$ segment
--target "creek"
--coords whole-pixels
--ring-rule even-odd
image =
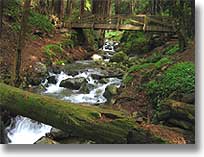
[[[104,97],[104,93],[107,86],[111,85],[115,85],[119,88],[121,84],[121,79],[114,77],[107,78],[102,81],[93,76],[102,76],[107,75],[107,71],[94,66],[94,60],[86,60],[82,61],[76,61],[76,62],[66,66],[66,70],[62,70],[60,73],[56,73],[50,72],[49,77],[55,77],[55,83],[50,83],[47,79],[42,82],[42,86],[46,89],[39,94],[41,94],[50,96],[66,101],[79,104],[84,103],[90,105],[99,105],[103,104],[108,100]],[[8,137],[10,140],[10,144],[32,144],[36,142],[40,138],[51,130],[52,126],[47,125],[37,122],[26,117],[18,116],[12,119],[11,125],[6,128]],[[86,81],[86,91],[69,89],[64,87],[60,87],[61,81],[68,79],[76,79],[78,78],[84,78]],[[102,50],[106,52],[106,56],[110,56],[115,52],[113,44],[106,41],[102,49]],[[78,67],[74,69],[76,71],[72,72],[74,67]],[[72,73],[69,72],[71,67]],[[105,61],[108,61],[107,57]]]

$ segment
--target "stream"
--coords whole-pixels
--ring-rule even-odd
[[[104,104],[107,100],[103,95],[107,86],[111,85],[115,85],[119,88],[121,84],[121,79],[117,78],[106,78],[105,81],[100,81],[93,76],[102,76],[108,73],[104,70],[100,69],[93,66],[94,62],[93,60],[86,60],[82,61],[77,61],[71,65],[68,65],[68,67],[82,67],[75,71],[78,71],[69,75],[69,70],[62,71],[57,74],[51,72],[48,74],[56,79],[56,83],[49,83],[48,79],[41,83],[46,89],[39,94],[41,94],[57,98],[66,101],[74,103],[83,103],[91,105],[97,105]],[[51,130],[52,126],[47,125],[43,124],[22,116],[16,116],[12,121],[9,127],[6,128],[7,134],[10,140],[10,144],[33,144],[39,139]],[[86,92],[80,90],[76,90],[70,89],[64,87],[60,87],[61,81],[68,79],[76,79],[78,78],[84,78],[87,82],[86,86],[87,88]],[[106,41],[102,49],[102,50],[106,52],[106,56],[110,56],[115,52],[113,43]],[[108,59],[105,60],[108,61]]]

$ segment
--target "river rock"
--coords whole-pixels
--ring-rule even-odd
[[[51,76],[47,78],[48,82],[48,83],[52,84],[56,84],[57,82],[56,76]]]
[[[48,70],[45,64],[44,64],[40,62],[36,62],[34,66],[30,69],[29,70],[27,73],[26,79],[27,83],[33,86],[37,86],[37,85],[41,84],[41,82],[45,79],[48,74]]]
[[[65,132],[61,130],[56,128],[52,128],[49,134],[48,132],[46,135],[48,137],[50,137],[55,140],[62,140],[62,139],[70,137],[70,134]]]
[[[111,98],[114,96],[118,94],[118,90],[117,86],[113,85],[108,85],[110,86],[107,86],[103,95],[107,100],[108,103],[111,104],[109,103],[113,104],[115,100]]]
[[[48,137],[42,136],[44,137],[42,137],[33,144],[59,144],[59,143],[55,141]]]
[[[116,53],[111,57],[110,62],[115,62],[119,63],[120,62],[124,62],[128,60],[128,58],[127,54],[121,51],[117,53]]]
[[[64,87],[72,90],[79,90],[83,85],[88,83],[86,79],[82,77],[78,77],[80,78],[69,78],[65,80],[64,80],[60,83],[60,87]]]
[[[96,62],[104,60],[103,59],[103,57],[97,54],[94,54],[91,58]]]
[[[8,144],[9,143],[9,139],[6,132],[4,123],[3,122],[2,120],[1,122],[1,115],[0,118],[0,144]]]

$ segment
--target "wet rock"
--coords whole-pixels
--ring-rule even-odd
[[[99,80],[99,83],[106,84],[110,81],[106,78],[103,78]]]
[[[46,78],[48,74],[48,70],[45,64],[44,64],[40,62],[36,62],[34,66],[30,69],[29,70],[27,74],[26,79],[27,84],[29,84],[33,86],[37,86],[37,85],[41,84],[42,81]]]
[[[80,93],[88,94],[90,92],[89,87],[90,86],[86,83],[84,83],[81,87],[80,89]]]
[[[51,138],[57,141],[58,140],[62,140],[62,139],[70,137],[70,134],[65,132],[61,130],[56,128],[52,128],[50,132],[51,133],[47,133],[46,136]]]
[[[57,80],[55,76],[51,76],[47,78],[48,82],[48,83],[52,84],[56,84],[57,82]]]
[[[110,62],[115,62],[119,63],[120,62],[124,62],[128,60],[128,58],[127,54],[123,53],[125,52],[119,51],[121,52],[116,53],[111,57]]]
[[[100,80],[102,77],[102,75],[98,74],[91,74],[91,77],[96,80]]]
[[[33,144],[59,144],[59,143],[55,141],[48,137],[42,136],[44,137],[42,137]]]
[[[59,66],[55,65],[53,65],[51,71],[55,74],[60,74],[61,72],[61,68]]]
[[[1,115],[0,118],[0,144],[8,144],[9,143],[9,139],[6,132],[4,123],[3,122],[2,120],[1,122]]]
[[[108,85],[110,86],[107,86],[103,95],[107,100],[108,103],[110,104],[114,104],[115,100],[111,98],[114,96],[118,94],[118,90],[117,86],[113,85]]]
[[[104,60],[103,59],[103,57],[97,54],[94,54],[91,58],[96,62]]]
[[[65,80],[64,80],[60,83],[60,87],[64,87],[72,90],[79,90],[83,85],[88,83],[86,79],[82,77],[78,77],[80,78],[69,78]]]

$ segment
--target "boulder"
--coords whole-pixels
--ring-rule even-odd
[[[51,138],[57,141],[58,140],[62,140],[62,139],[70,137],[70,134],[65,132],[61,130],[56,128],[52,128],[50,132],[51,133],[47,133],[46,136]]]
[[[75,90],[79,90],[83,85],[88,83],[86,79],[82,77],[78,77],[80,78],[69,78],[65,80],[64,80],[60,83],[60,87],[69,88],[67,89]]]
[[[59,143],[55,141],[48,137],[42,136],[44,137],[42,137],[33,144],[59,144]]]
[[[113,104],[115,100],[111,98],[114,96],[118,94],[118,90],[117,86],[113,85],[108,85],[110,86],[107,86],[103,95],[107,100],[108,103],[111,104],[109,103]]]
[[[116,53],[111,57],[110,62],[115,62],[119,63],[120,62],[124,62],[128,60],[128,58],[127,54],[123,53],[125,52],[119,51],[121,52]]]
[[[37,85],[41,84],[42,81],[46,78],[48,74],[48,70],[45,64],[44,64],[40,62],[36,62],[34,66],[33,65],[32,69],[29,69],[27,73],[26,79],[27,83],[33,86],[37,86]]]
[[[47,78],[48,82],[48,83],[52,84],[56,84],[57,82],[57,80],[55,76],[51,76]]]
[[[0,144],[8,144],[9,143],[9,139],[6,132],[4,123],[3,122],[2,120],[1,122],[1,115],[0,117],[0,127],[1,125],[0,130]]]
[[[104,60],[103,59],[103,57],[97,54],[94,54],[91,58],[96,62]]]

